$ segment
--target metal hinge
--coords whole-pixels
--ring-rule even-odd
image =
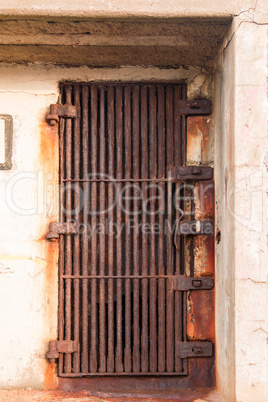
[[[179,100],[178,103],[178,108],[179,114],[186,115],[184,116],[201,115],[209,115],[211,112],[211,101],[209,100]]]
[[[204,166],[177,166],[179,167],[169,166],[167,172],[168,178],[172,179],[172,181],[177,182],[175,181],[194,180],[198,181],[201,180],[211,180],[213,177],[213,169],[212,167]]]
[[[79,345],[78,341],[74,341],[60,340],[62,341],[57,340],[53,340],[49,342],[49,349],[47,353],[46,354],[46,358],[49,359],[50,363],[52,363],[59,357],[59,353],[72,353],[79,352]]]
[[[67,104],[62,105],[60,104],[51,104],[49,113],[46,115],[46,119],[49,123],[52,126],[56,125],[59,121],[60,116],[61,117],[66,118],[73,118],[78,117],[78,114],[76,106],[71,105]]]
[[[51,222],[49,226],[49,231],[46,237],[47,237],[47,239],[52,241],[58,239],[59,237],[59,235],[69,235],[76,234],[77,232],[77,227],[75,223],[67,223],[55,222]]]
[[[188,277],[185,275],[174,275],[172,278],[173,282],[172,283],[172,290],[175,291],[180,291],[199,290],[209,290],[213,289],[214,285],[214,279],[210,277]]]
[[[177,357],[181,358],[200,357],[209,357],[213,356],[213,342],[209,341],[195,341],[193,342],[177,342]]]

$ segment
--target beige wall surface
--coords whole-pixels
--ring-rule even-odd
[[[215,71],[216,122],[215,143],[216,219],[216,228],[221,231],[221,241],[216,247],[216,272],[217,278],[216,301],[216,322],[218,386],[226,400],[247,401],[263,401],[267,399],[268,369],[268,355],[267,346],[268,322],[267,307],[268,303],[267,280],[267,114],[268,107],[267,96],[267,75],[268,23],[258,24],[253,22],[256,15],[252,12],[234,18],[221,52]],[[262,16],[267,23],[267,11]]]
[[[161,0],[156,1],[142,0],[131,1],[127,0],[117,0],[111,1],[103,0],[99,1],[93,0],[79,0],[75,2],[71,2],[67,0],[56,1],[52,0],[43,1],[29,0],[9,0],[5,1],[1,0],[0,5],[0,13],[9,15],[13,14],[24,15],[30,14],[41,15],[63,15],[90,16],[94,17],[101,16],[149,16],[153,15],[162,17],[171,15],[183,17],[202,16],[224,16],[235,15],[249,9],[254,9],[256,5],[256,0],[237,0],[231,1],[215,0],[203,1],[190,0],[186,2],[185,0],[171,0],[167,1]]]
[[[233,167],[235,174],[235,182],[233,188],[229,192],[229,199],[233,199],[233,208],[230,212],[234,218],[235,284],[235,331],[236,390],[237,400],[254,400],[255,395],[266,400],[268,393],[268,336],[268,302],[267,281],[268,277],[267,266],[267,185],[268,174],[267,154],[267,113],[268,109],[267,94],[267,74],[268,26],[249,23],[242,23],[237,31],[234,42],[235,66],[234,95],[235,102],[234,117]]]

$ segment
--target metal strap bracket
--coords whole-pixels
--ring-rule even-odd
[[[174,275],[172,279],[173,279],[172,288],[173,291],[179,291],[200,290],[209,290],[213,289],[214,285],[214,279],[210,277],[188,277],[184,275]]]
[[[203,115],[207,115],[211,114],[211,101],[209,100],[179,100],[178,103],[179,114],[186,115],[184,116],[188,116],[199,115],[197,116]]]
[[[77,232],[76,224],[72,223],[67,223],[55,222],[51,222],[49,226],[49,231],[47,235],[47,239],[51,241],[53,241],[59,238],[59,235],[67,235],[76,234]]]
[[[213,342],[209,341],[194,341],[192,342],[177,342],[177,357],[181,358],[198,357],[209,357],[213,356]]]
[[[78,341],[74,341],[60,340],[62,341],[55,340],[51,340],[49,343],[49,349],[47,353],[46,354],[46,358],[49,359],[50,363],[52,363],[59,357],[59,353],[72,353],[79,352],[79,345]]]
[[[214,229],[213,223],[214,222],[210,221],[196,220],[198,221],[180,221],[177,226],[176,229],[176,235],[212,235],[214,231],[213,229]]]
[[[51,104],[49,113],[46,115],[46,119],[49,123],[51,126],[55,126],[59,121],[59,117],[68,118],[74,118],[78,116],[77,110],[76,106],[71,105],[67,104],[62,105],[60,104]]]
[[[213,177],[213,168],[208,166],[180,166],[176,167],[172,166],[168,168],[168,173],[167,171],[168,177],[173,180],[171,181],[177,182],[175,181],[193,180],[197,181],[202,180],[211,180]]]

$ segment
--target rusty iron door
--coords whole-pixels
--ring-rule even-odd
[[[187,300],[191,292],[207,292],[213,288],[213,277],[195,275],[194,240],[201,235],[210,236],[214,233],[212,212],[206,220],[195,220],[195,197],[191,196],[202,181],[213,183],[213,168],[201,166],[186,166],[187,138],[186,134],[187,116],[209,114],[211,105],[207,100],[187,101],[186,85],[182,83],[76,83],[61,84],[61,105],[52,105],[47,118],[51,125],[59,124],[60,162],[60,222],[50,224],[49,240],[59,239],[59,319],[58,340],[51,341],[47,357],[52,361],[59,358],[59,377],[117,376],[180,376],[201,377],[196,367],[212,366],[213,344],[210,340],[187,339]]]

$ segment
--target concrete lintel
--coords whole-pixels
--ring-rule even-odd
[[[122,17],[145,16],[172,17],[177,16],[189,18],[194,17],[201,17],[219,16],[223,17],[235,15],[255,6],[255,0],[236,0],[229,2],[220,0],[196,2],[196,0],[169,0],[171,1],[159,0],[155,3],[148,0],[138,0],[134,2],[123,0],[117,0],[107,1],[109,0],[93,1],[79,0],[75,2],[71,2],[67,0],[58,1],[48,0],[46,2],[33,0],[24,0],[23,3],[19,0],[9,0],[4,2],[0,7],[0,14],[5,15],[29,15],[36,16],[40,15],[61,16],[98,17]]]
[[[96,20],[82,19],[75,20],[71,18],[37,18],[2,18],[0,29],[0,61],[10,63],[26,63],[30,62],[47,63],[70,66],[79,66],[83,65],[92,66],[115,67],[125,65],[151,65],[163,67],[167,66],[176,67],[182,64],[186,65],[211,66],[224,36],[230,19],[197,19],[185,21],[185,19],[157,19],[113,20],[109,19],[100,21]]]

